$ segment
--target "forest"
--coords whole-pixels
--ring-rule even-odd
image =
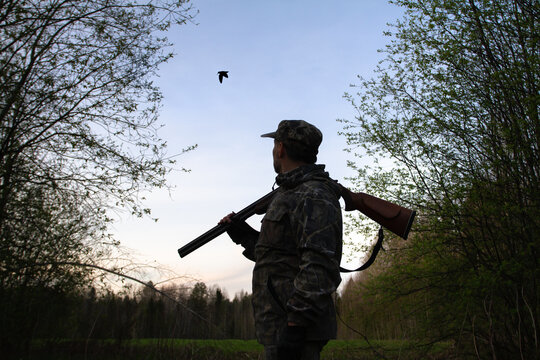
[[[92,288],[76,293],[60,292],[48,287],[19,289],[8,291],[2,289],[2,338],[10,344],[17,344],[19,339],[110,339],[120,342],[127,339],[146,338],[219,339],[251,339],[255,338],[250,295],[245,292],[237,293],[231,301],[219,287],[208,288],[204,283],[198,282],[192,287],[165,287],[156,292],[151,283],[132,291],[112,292],[101,293]]]
[[[387,232],[383,248],[373,266],[349,280],[335,298],[339,319],[339,340],[364,340],[374,352],[370,358],[408,358],[401,348],[393,355],[382,353],[377,341],[397,341],[416,351],[444,344],[444,359],[540,359],[540,116],[540,3],[534,0],[395,0],[390,2],[404,9],[404,17],[388,28],[389,43],[381,52],[384,56],[371,78],[358,77],[344,97],[351,107],[351,118],[338,119],[343,128],[354,188],[418,211],[408,241]],[[103,339],[121,343],[133,339],[254,339],[250,293],[241,292],[230,298],[225,289],[199,282],[158,285],[133,277],[138,267],[123,253],[119,242],[110,235],[111,211],[121,209],[141,218],[150,215],[141,193],[169,186],[167,177],[178,165],[166,152],[166,142],[159,137],[160,90],[152,80],[159,67],[172,58],[165,32],[192,21],[196,13],[188,1],[159,0],[134,3],[122,0],[58,1],[0,0],[0,349],[14,358],[30,358],[31,348],[50,341]],[[373,236],[379,226],[357,212],[345,216],[345,235]],[[127,281],[119,291],[108,283],[110,276]],[[195,145],[184,148],[181,153],[197,152]]]

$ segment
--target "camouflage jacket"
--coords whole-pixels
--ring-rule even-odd
[[[253,306],[258,340],[263,344],[276,344],[288,321],[307,327],[307,340],[325,340],[335,338],[336,334],[335,310],[332,296],[341,281],[339,266],[342,252],[342,219],[339,201],[340,189],[336,182],[332,180],[324,170],[324,165],[305,165],[287,173],[278,175],[276,181],[280,188],[270,205],[263,219],[259,236],[241,242],[245,248],[244,255],[255,261],[253,273]]]

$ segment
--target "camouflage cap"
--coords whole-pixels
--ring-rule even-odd
[[[283,120],[279,123],[277,131],[261,135],[261,137],[268,137],[273,138],[295,148],[297,150],[310,155],[317,155],[319,145],[321,144],[323,136],[320,130],[313,125],[303,120]]]

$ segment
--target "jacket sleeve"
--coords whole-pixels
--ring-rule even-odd
[[[256,244],[259,236],[259,232],[254,229],[244,221],[233,221],[233,222],[227,231],[228,234],[235,243],[243,246],[245,250],[243,251],[243,255],[250,260],[255,261],[254,250]]]
[[[287,304],[287,320],[307,327],[312,323],[322,314],[328,311],[328,307],[333,305],[331,297],[341,282],[339,266],[341,258],[342,244],[342,222],[341,211],[338,200],[314,198],[307,197],[299,206],[295,212],[297,248],[300,257],[299,270],[294,281],[294,292]]]

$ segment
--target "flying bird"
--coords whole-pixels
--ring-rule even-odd
[[[228,78],[228,71],[218,71],[219,78],[219,82],[222,83],[224,77],[227,78]]]

